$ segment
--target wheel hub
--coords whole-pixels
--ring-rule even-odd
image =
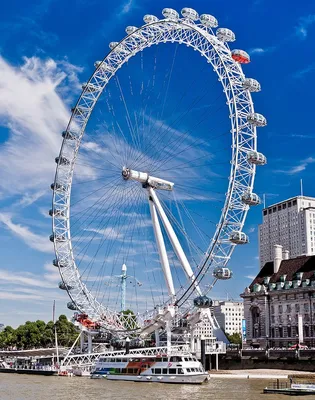
[[[142,183],[142,186],[146,188],[147,186],[160,190],[166,190],[170,191],[173,190],[174,183],[169,181],[154,177],[145,172],[141,172],[127,168],[128,167],[123,167],[122,171],[122,175],[124,180],[131,180],[136,181]]]

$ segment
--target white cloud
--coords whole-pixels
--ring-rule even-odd
[[[293,77],[299,79],[304,78],[304,76],[315,70],[315,65],[314,63],[309,65],[308,66],[297,71],[293,74]]]
[[[4,270],[0,270],[0,280],[7,283],[11,283],[16,285],[20,285],[36,287],[43,288],[51,288],[55,289],[57,285],[50,282],[48,282],[44,279],[41,279],[38,275],[36,276],[33,274],[22,272],[15,272]]]
[[[78,85],[77,74],[81,70],[67,61],[57,62],[51,59],[42,60],[37,57],[24,58],[24,64],[18,68],[13,66],[0,56],[0,124],[7,127],[10,133],[9,138],[0,148],[0,165],[2,178],[0,182],[0,190],[7,195],[26,194],[30,199],[33,190],[39,192],[47,188],[53,179],[55,167],[54,158],[59,152],[61,141],[61,131],[66,127],[69,117],[69,112],[57,90],[63,90],[63,95],[66,96],[65,87],[70,91],[73,87]]]
[[[41,235],[36,234],[31,231],[28,227],[17,224],[14,223],[10,214],[0,213],[0,223],[6,226],[7,229],[23,241],[30,247],[41,252],[52,253],[53,249],[52,245],[49,241],[48,237]]]
[[[253,48],[249,50],[249,54],[263,55],[264,54],[272,52],[276,49],[275,46],[269,46],[271,47],[261,48],[262,47]]]
[[[285,173],[291,175],[293,175],[299,173],[303,171],[311,164],[315,163],[315,158],[311,157],[308,157],[300,162],[299,164],[285,171],[282,170],[277,172]]]
[[[247,275],[247,276],[244,277],[251,280],[254,280],[256,276],[251,275]]]
[[[309,14],[308,16],[302,17],[299,18],[297,26],[295,28],[295,34],[301,39],[306,39],[306,38],[308,35],[308,30],[315,22],[315,14]]]
[[[133,6],[134,8],[134,2],[135,4],[134,0],[129,0],[123,4],[121,8],[121,10],[119,14],[119,15],[123,15],[129,13],[132,8]]]

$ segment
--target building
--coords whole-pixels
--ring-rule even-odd
[[[237,333],[241,334],[242,328],[242,321],[244,318],[244,306],[242,301],[213,301],[213,312],[219,325],[223,329],[225,333],[230,334]]]
[[[292,258],[303,255],[315,255],[315,198],[303,196],[297,196],[273,205],[263,209],[263,222],[259,227],[259,249],[260,267],[273,260],[273,247],[276,243],[282,245],[284,250],[287,250]]]
[[[303,343],[311,347],[315,347],[315,256],[300,256],[290,259],[283,259],[282,246],[274,245],[274,260],[266,263],[252,282],[245,290],[241,296],[244,300],[244,312],[246,323],[246,341],[245,346],[280,347],[288,347]]]

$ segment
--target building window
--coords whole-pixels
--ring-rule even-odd
[[[295,304],[295,312],[299,312],[300,310],[300,305],[299,304]]]

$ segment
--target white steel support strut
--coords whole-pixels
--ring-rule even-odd
[[[184,252],[174,231],[167,217],[157,196],[153,188],[149,186],[148,190],[151,198],[154,203],[162,221],[165,229],[167,233],[168,237],[177,256],[186,274],[193,283],[195,279],[193,272]],[[202,293],[197,283],[194,283],[196,289],[199,294],[202,295]]]
[[[151,200],[149,195],[149,203],[151,216],[156,240],[160,259],[161,264],[167,285],[170,297],[175,297],[175,291],[172,276],[168,259],[164,241],[155,205],[153,201]]]

